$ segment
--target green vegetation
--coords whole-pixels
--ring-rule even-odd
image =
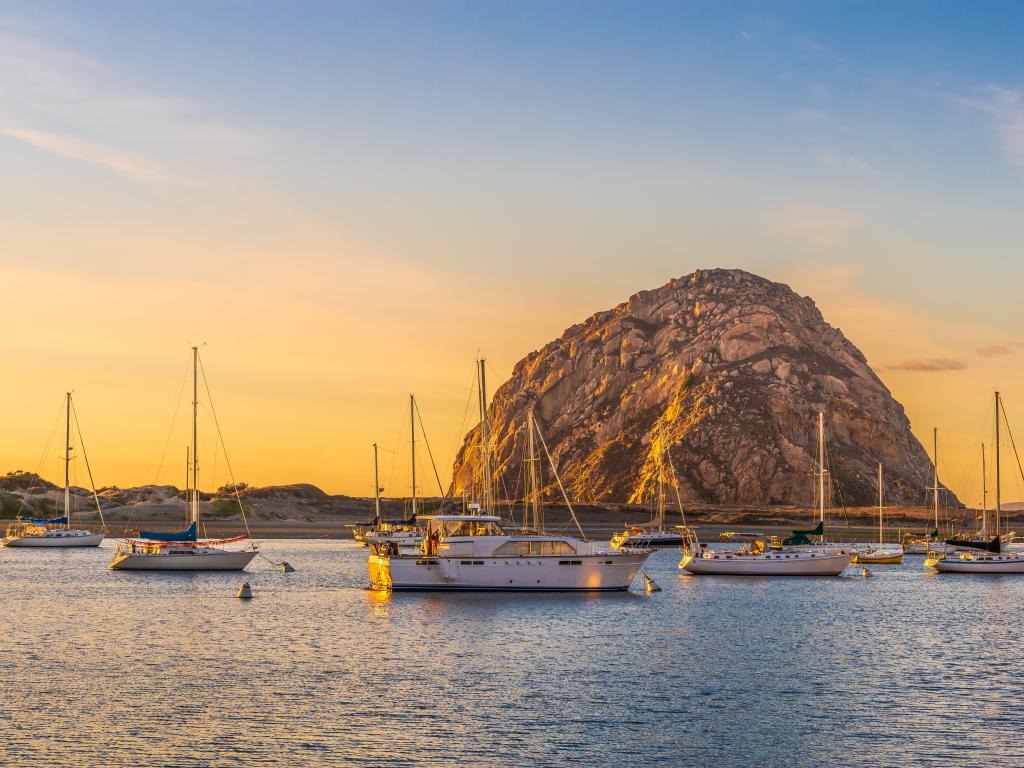
[[[209,506],[209,510],[208,514],[213,517],[228,517],[240,514],[241,510],[239,502],[235,499],[231,498],[219,498],[212,501]]]
[[[21,499],[17,495],[9,493],[4,493],[0,492],[0,518],[12,518],[16,517],[22,505]]]

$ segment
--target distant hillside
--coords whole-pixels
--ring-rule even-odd
[[[310,483],[256,488],[242,484],[236,489],[250,520],[277,521],[368,520],[372,513],[373,500],[342,495],[330,495]],[[111,522],[150,525],[164,523],[170,528],[186,519],[187,509],[184,492],[173,485],[149,485],[134,488],[104,487],[97,492],[105,517]],[[0,517],[12,518],[19,513],[31,516],[48,516],[63,513],[63,492],[61,487],[31,473],[16,471],[0,477]],[[228,521],[240,513],[233,487],[227,486],[211,492],[201,491],[205,518]],[[73,509],[85,519],[95,519],[95,505],[90,490],[77,487],[72,489]],[[407,499],[381,499],[385,519],[403,519],[406,515]],[[423,500],[424,509],[436,508],[438,501]]]

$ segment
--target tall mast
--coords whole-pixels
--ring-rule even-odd
[[[485,365],[486,361],[483,357],[478,360],[479,370],[479,400],[481,419],[481,438],[483,485],[483,514],[489,514],[491,506],[492,481],[491,474],[489,448],[489,430],[487,416],[487,397]]]
[[[1000,533],[1001,499],[1000,451],[999,426],[1000,420],[999,416],[1000,408],[1000,394],[997,390],[995,393],[995,475],[996,479],[995,488],[994,533],[997,537]]]
[[[883,474],[882,463],[879,461],[878,468],[878,481],[879,515],[879,549],[881,550],[883,543]]]
[[[664,524],[665,520],[664,511],[664,490],[663,485],[664,475],[663,456],[664,452],[663,433],[659,427],[657,468],[658,470],[658,492],[657,507],[659,528],[658,529],[660,533],[664,533]]]
[[[818,436],[819,468],[819,520],[823,525],[825,520],[825,444],[824,423],[824,416],[823,412],[819,412]]]
[[[415,422],[415,401],[414,394],[410,394],[410,417],[411,437],[412,489],[411,508],[413,518],[417,515],[416,467],[416,456],[415,451],[416,443],[415,439],[416,435]]]
[[[378,452],[378,444],[373,443],[374,459],[374,501],[375,525],[380,525],[380,494],[379,475]]]
[[[533,525],[536,530],[540,531],[542,527],[540,520],[539,505],[539,483],[537,473],[537,461],[534,431],[534,418],[532,409],[528,411],[527,420],[528,476],[529,489],[528,511],[532,513]]]
[[[939,529],[939,484],[937,470],[937,426],[933,430],[933,490],[934,520],[935,531]]]
[[[196,524],[198,533],[198,528],[200,508],[198,485],[198,435],[197,428],[198,406],[198,345],[193,350],[193,409],[192,432],[192,522]]]
[[[981,445],[981,454],[983,482],[982,492],[982,522],[981,533],[982,537],[987,536],[987,491],[988,493],[987,480],[985,446],[983,442]]]
[[[70,491],[69,476],[71,445],[71,392],[66,392],[66,428],[65,461],[64,505],[65,527],[70,530]]]

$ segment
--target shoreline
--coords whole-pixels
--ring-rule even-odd
[[[792,530],[813,528],[817,522],[817,510],[799,507],[758,507],[695,506],[685,510],[685,521],[699,531],[714,532],[739,529],[770,533],[787,533]],[[248,517],[248,529],[253,539],[308,539],[337,540],[352,539],[351,526],[367,523],[365,513],[346,512],[329,514],[322,513],[301,518],[268,518],[257,514]],[[573,505],[583,530],[591,538],[606,538],[632,524],[649,522],[652,513],[647,509],[630,505]],[[877,509],[857,508],[845,510],[827,510],[826,525],[835,535],[845,538],[853,535],[869,540],[877,535]],[[901,531],[919,533],[934,528],[933,511],[922,507],[896,507],[885,510],[885,539],[895,540]],[[159,530],[175,530],[175,524],[163,516],[137,515],[130,522],[115,514],[107,517],[108,537],[117,538],[141,527]],[[239,516],[222,517],[210,515],[201,520],[207,536],[227,537],[242,534],[247,528]],[[546,506],[544,513],[547,531],[571,534],[578,533],[566,506]],[[959,530],[972,531],[980,527],[980,513],[974,510],[945,510],[945,517],[940,519],[940,528],[952,521]],[[1003,531],[1024,530],[1024,514],[1014,511],[1002,515]],[[74,520],[75,527],[99,527],[99,518],[93,513],[77,515]],[[670,529],[684,521],[676,510],[666,510],[666,528]],[[521,507],[502,507],[502,517],[520,519]],[[435,512],[440,505],[436,502],[425,506]],[[0,519],[0,526],[12,522]]]

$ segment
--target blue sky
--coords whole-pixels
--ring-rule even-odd
[[[1024,269],[1017,255],[1024,230],[1024,71],[1019,36],[1024,8],[1016,3],[520,3],[0,2],[0,261],[9,282],[73,277],[68,300],[118,284],[121,298],[188,278],[189,321],[238,354],[229,363],[239,381],[252,380],[254,351],[288,356],[305,379],[326,381],[318,405],[339,398],[333,421],[359,444],[373,441],[371,425],[409,388],[435,392],[445,414],[456,367],[482,347],[502,370],[583,317],[698,267],[737,266],[789,283],[817,303],[865,352],[923,431],[941,419],[967,446],[974,410],[950,413],[949,401],[983,403],[986,391],[1017,371],[1017,285]],[[80,333],[107,339],[129,312],[133,329],[170,345],[181,318],[155,319],[141,300],[118,307],[94,306]],[[54,327],[17,341],[30,354],[72,353],[83,345]],[[349,339],[339,368],[325,368],[322,355],[369,314],[374,318],[369,339]],[[307,386],[282,379],[265,396],[305,403],[312,395]],[[388,380],[367,396],[365,382],[378,358],[397,361]],[[349,487],[356,475],[337,479],[324,467],[322,484]],[[443,430],[458,431],[458,416],[442,416]],[[242,317],[225,309],[237,297]],[[109,361],[124,354],[110,341]]]

